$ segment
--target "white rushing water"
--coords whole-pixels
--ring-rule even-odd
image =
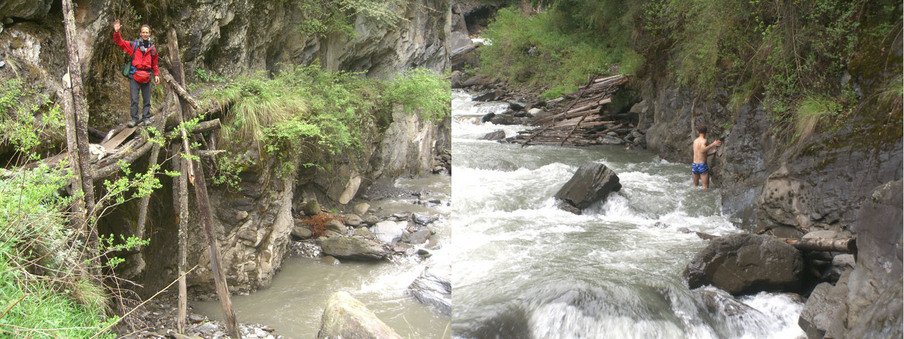
[[[685,229],[721,235],[739,232],[720,211],[719,191],[692,188],[689,165],[669,163],[643,151],[629,151],[618,147],[576,148],[533,146],[527,148],[478,139],[488,133],[502,129],[509,138],[526,126],[497,126],[480,123],[480,116],[505,109],[505,103],[474,103],[466,92],[453,92],[453,172],[452,183],[453,255],[453,334],[462,338],[794,338],[805,337],[796,322],[803,304],[800,299],[784,294],[763,293],[735,300],[713,287],[689,291],[681,275],[688,262],[707,243]],[[617,172],[623,187],[603,204],[587,208],[581,216],[556,209],[553,196],[582,164],[590,162],[600,162]]]

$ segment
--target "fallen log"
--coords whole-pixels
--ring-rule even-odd
[[[850,253],[856,254],[857,250],[856,243],[856,238],[829,239],[825,238],[803,238],[799,239],[793,238],[777,238],[787,243],[802,251],[824,251]],[[685,233],[693,232],[699,237],[703,239],[710,240],[719,236],[714,235],[701,232],[691,231],[685,228],[679,230]]]
[[[176,81],[171,74],[165,73],[164,72],[163,77],[171,87],[174,89],[181,99],[183,99],[194,109],[200,111],[200,108],[195,99],[180,85]]]
[[[821,238],[800,238],[802,239],[785,238],[784,241],[801,250],[814,251],[828,251],[848,253],[857,253],[856,242],[856,238],[831,239]]]

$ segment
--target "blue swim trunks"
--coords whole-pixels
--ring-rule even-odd
[[[707,164],[705,163],[693,163],[692,166],[692,173],[696,175],[698,175],[707,174],[709,170]]]

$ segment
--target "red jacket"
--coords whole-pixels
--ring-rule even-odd
[[[135,55],[133,57],[132,64],[136,69],[147,70],[153,70],[154,76],[159,76],[158,67],[158,57],[156,49],[154,45],[145,52],[143,53],[140,48],[136,49],[133,47],[134,41],[126,41],[122,39],[120,32],[114,31],[113,37],[116,44],[130,55],[135,51]]]

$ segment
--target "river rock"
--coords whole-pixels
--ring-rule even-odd
[[[345,234],[348,232],[348,228],[346,227],[344,223],[338,220],[334,219],[327,222],[326,227],[327,230],[330,230],[336,232],[340,234]]]
[[[524,118],[518,118],[508,112],[505,114],[497,114],[489,121],[496,125],[515,125],[524,123]]]
[[[359,236],[345,237],[347,236],[337,236],[324,239],[320,239],[319,243],[324,254],[330,255],[339,258],[363,260],[379,260],[385,257],[389,253],[389,249],[383,244],[376,240]]]
[[[354,227],[360,226],[363,222],[363,220],[359,215],[355,214],[349,214],[344,216],[346,225]]]
[[[363,218],[364,224],[370,225],[374,225],[382,221],[378,216],[371,214],[367,214],[369,215],[364,215]]]
[[[313,216],[320,213],[321,212],[321,208],[319,203],[315,200],[311,200],[307,202],[306,202],[303,208],[303,211],[304,215],[309,216]]]
[[[424,272],[408,287],[408,293],[415,297],[419,302],[432,306],[439,313],[445,315],[451,315],[451,292],[452,292],[450,275],[451,267],[440,266],[440,268],[432,267],[425,268]]]
[[[405,221],[398,222],[388,221],[382,221],[373,226],[372,231],[377,239],[378,240],[386,244],[392,244],[399,240],[407,227],[407,222]]]
[[[321,258],[321,262],[331,265],[339,265],[341,264],[340,260],[332,256],[325,256]]]
[[[851,270],[845,272],[834,286],[830,283],[821,283],[814,288],[806,302],[805,306],[799,317],[798,324],[805,332],[808,338],[822,338],[826,337],[837,338],[842,338],[844,333],[844,327],[842,321],[838,321],[843,318],[844,310],[846,310],[845,301],[847,300],[848,286],[848,282]]]
[[[739,301],[729,294],[721,290],[713,288],[704,288],[693,291],[703,303],[710,312],[714,314],[736,317],[744,315],[746,313],[762,313],[757,310],[744,303]]]
[[[361,228],[356,228],[354,231],[354,235],[363,236],[363,237],[372,238],[375,236],[373,234],[368,228],[364,227],[359,227]]]
[[[354,213],[360,216],[364,216],[369,210],[371,206],[367,203],[362,203],[364,202],[360,203],[359,203],[354,206],[353,211]]]
[[[312,237],[313,235],[312,231],[309,227],[305,226],[295,226],[292,230],[291,234],[296,237],[300,239],[307,239]]]
[[[425,228],[415,232],[411,233],[404,233],[401,239],[403,241],[412,244],[421,244],[425,243],[432,234],[430,230]]]
[[[316,339],[335,339],[344,338],[367,339],[403,339],[396,332],[376,317],[374,313],[368,309],[360,302],[347,293],[340,291],[332,295],[328,301],[321,320],[321,327],[317,335]]]
[[[601,163],[588,163],[581,166],[573,176],[555,195],[560,207],[576,214],[581,214],[580,210],[588,207],[593,203],[599,201],[604,201],[609,194],[622,189],[618,177],[614,172]]]
[[[490,122],[496,115],[496,113],[492,112],[490,112],[481,117],[481,123],[483,123]]]
[[[498,90],[491,90],[491,91],[478,95],[472,99],[475,101],[491,101],[496,100],[501,97],[504,93],[502,91]]]
[[[426,225],[438,220],[438,216],[432,215],[427,215],[419,213],[413,213],[411,217],[413,221],[417,224],[422,225]]]
[[[480,138],[483,140],[497,140],[504,139],[505,137],[505,132],[502,130],[498,130],[489,133]]]
[[[803,269],[803,255],[793,246],[770,236],[747,234],[738,234],[713,239],[708,246],[697,254],[688,265],[684,272],[684,276],[691,289],[707,285],[712,285],[734,295],[752,294],[762,291],[782,291],[797,292],[801,286],[801,273]]]

